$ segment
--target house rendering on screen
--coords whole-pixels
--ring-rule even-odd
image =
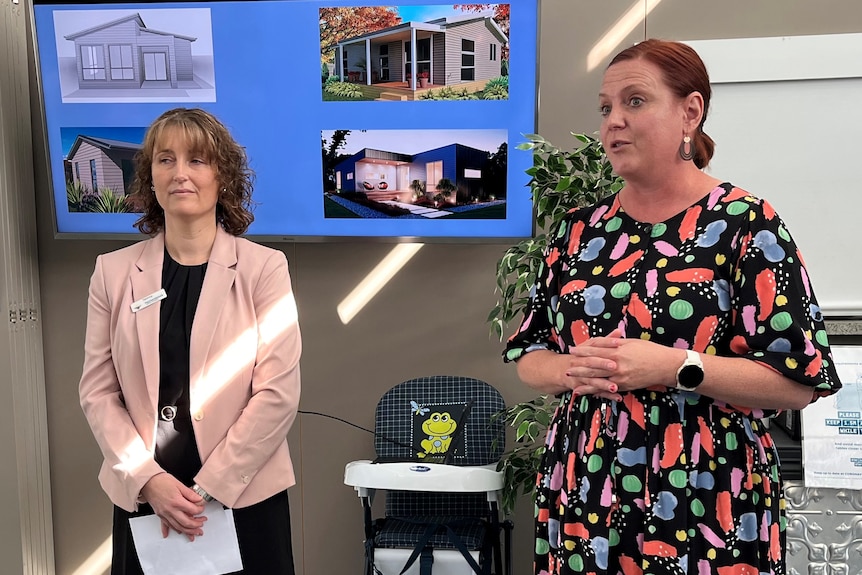
[[[413,91],[419,87],[465,86],[471,84],[482,84],[502,74],[502,49],[509,39],[489,14],[471,14],[421,22],[413,21],[343,40],[335,48],[335,73],[343,80],[369,85],[402,82]]]
[[[364,193],[367,198],[377,201],[395,200],[408,203],[415,199],[417,191],[410,187],[414,181],[419,180],[425,196],[432,197],[438,193],[437,186],[444,177],[453,183],[457,191],[444,199],[448,203],[455,203],[458,197],[467,198],[485,199],[482,176],[489,161],[489,152],[455,143],[446,146],[411,155],[396,152],[365,148],[334,166],[335,185],[338,190]]]
[[[97,193],[102,189],[111,189],[115,195],[123,195],[134,175],[134,156],[141,147],[140,143],[132,143],[88,136],[79,135],[67,154],[66,161],[70,169],[72,182],[81,186],[91,193]]]
[[[77,77],[79,88],[111,88],[182,88],[184,82],[194,83],[191,43],[197,38],[147,28],[138,13],[63,36],[67,40],[74,42],[76,59]],[[187,87],[198,87],[193,83]]]

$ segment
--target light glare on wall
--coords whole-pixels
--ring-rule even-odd
[[[110,534],[71,575],[102,575],[109,570],[111,566],[112,550],[112,537]]]
[[[595,44],[589,53],[587,59],[587,71],[592,71],[603,62],[609,55],[617,50],[621,42],[638,26],[643,23],[647,16],[662,0],[636,0],[632,6],[621,16]]]
[[[394,247],[381,261],[350,293],[337,307],[337,314],[344,325],[348,324],[364,307],[398,272],[424,245],[420,243],[400,244]]]

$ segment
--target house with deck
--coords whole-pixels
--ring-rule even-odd
[[[509,39],[488,13],[448,17],[422,22],[413,21],[346,39],[338,43],[335,49],[335,73],[343,80],[369,85],[384,84],[401,85],[412,90],[429,87],[482,85],[489,80],[502,74],[502,49]]]

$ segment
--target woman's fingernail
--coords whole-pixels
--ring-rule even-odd
[[[618,388],[617,387],[615,384],[611,384],[609,387],[609,392],[610,390],[613,394],[614,393],[616,392]]]

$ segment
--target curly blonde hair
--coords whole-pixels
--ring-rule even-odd
[[[224,125],[210,113],[201,109],[174,108],[165,112],[154,121],[148,129],[141,148],[135,157],[135,173],[130,187],[132,203],[144,214],[133,225],[143,233],[153,235],[165,229],[165,214],[158,202],[153,188],[152,165],[156,148],[168,131],[181,130],[192,151],[203,156],[214,165],[219,188],[219,194],[216,209],[216,219],[226,232],[236,236],[244,234],[254,219],[252,195],[255,173],[250,169],[245,149],[237,143]]]

